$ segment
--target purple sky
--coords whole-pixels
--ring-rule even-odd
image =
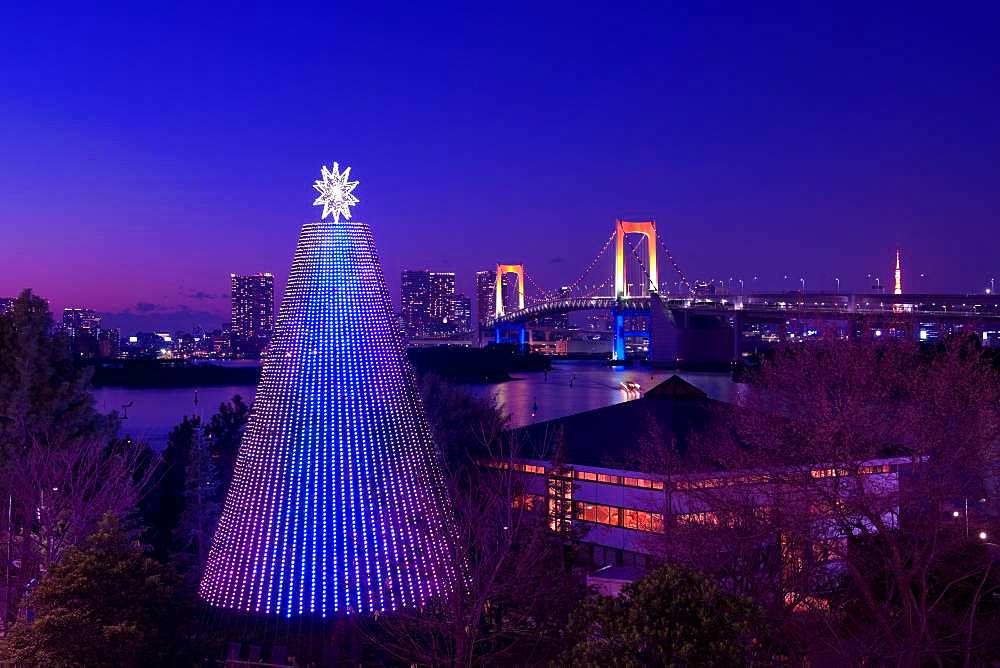
[[[110,312],[124,328],[217,325],[227,315],[229,272],[272,271],[283,286],[300,225],[318,217],[311,185],[323,163],[349,164],[359,182],[355,215],[372,224],[394,296],[402,267],[457,271],[460,290],[472,291],[472,271],[521,260],[539,283],[549,288],[573,279],[611,231],[614,217],[653,217],[684,271],[697,278],[760,277],[759,286],[778,289],[804,275],[808,288],[862,288],[870,271],[888,278],[895,247],[902,247],[908,289],[979,291],[999,272],[995,240],[1000,210],[1000,48],[997,5],[974,11],[942,5],[859,3],[853,8],[742,3],[702,10],[551,3],[419,7],[331,3],[266,10],[243,3],[197,3],[131,10],[23,4],[6,8],[0,31],[0,297],[30,286],[57,310],[72,303]]]

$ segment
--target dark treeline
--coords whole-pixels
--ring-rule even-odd
[[[228,367],[210,363],[189,364],[182,361],[167,361],[152,359],[138,359],[132,360],[96,361],[92,366],[91,380],[94,387],[114,386],[136,388],[163,388],[256,385],[260,377],[261,370],[259,366]]]
[[[550,369],[550,360],[543,355],[519,353],[513,344],[492,344],[484,348],[454,347],[442,347],[412,348],[407,351],[408,359],[418,373],[432,373],[451,381],[467,383],[481,383],[508,381],[512,372],[525,371],[541,371]]]
[[[90,381],[94,387],[114,386],[136,388],[161,388],[256,385],[260,377],[261,369],[258,365],[238,366],[225,366],[207,361],[194,364],[179,360],[134,359],[130,360],[97,360],[90,363]],[[512,372],[548,370],[551,362],[543,355],[518,353],[514,345],[500,344],[484,348],[446,347],[415,348],[408,350],[408,358],[419,373],[431,373],[454,382],[475,383],[489,383],[510,380]]]

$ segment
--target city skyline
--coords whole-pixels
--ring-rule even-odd
[[[502,262],[520,262],[549,291],[573,279],[570,269],[587,262],[615,217],[655,218],[663,239],[690,277],[760,278],[766,288],[781,289],[785,274],[816,288],[864,289],[871,272],[890,282],[893,251],[903,248],[908,290],[923,273],[930,291],[980,291],[994,275],[993,252],[975,239],[991,237],[1000,206],[993,155],[1000,146],[997,118],[995,12],[923,14],[883,7],[863,11],[789,6],[742,15],[702,15],[682,9],[536,10],[526,25],[517,9],[408,10],[357,13],[346,7],[276,15],[254,8],[236,14],[211,8],[197,26],[184,20],[184,9],[168,9],[153,22],[120,10],[59,12],[58,22],[23,9],[0,29],[11,63],[0,135],[8,160],[0,168],[0,223],[4,237],[0,295],[11,296],[30,286],[59,312],[66,306],[90,306],[127,332],[155,318],[161,327],[212,326],[227,319],[229,273],[275,272],[278,295],[293,248],[287,232],[315,219],[302,178],[336,156],[365,174],[354,216],[370,225],[381,246],[392,295],[402,269],[456,272],[458,292],[474,295],[473,274]],[[353,84],[349,104],[339,104],[344,81],[313,66],[333,56],[345,58]],[[319,133],[313,114],[320,107],[326,116]],[[117,43],[115,50],[94,50],[95,43]]]
[[[138,303],[136,311],[112,313],[90,308],[89,303],[64,305],[58,312],[49,302],[54,313],[70,310],[92,310],[98,318],[124,332],[134,332],[216,330],[230,326],[235,322],[233,315],[234,304],[232,291],[223,313],[202,312],[185,308],[178,311],[164,313],[146,303]],[[454,272],[403,268],[397,294],[391,295],[404,324],[407,318],[407,274],[422,274],[449,278],[449,291],[453,296],[453,309],[462,309],[459,302],[466,301],[467,321],[482,326],[485,321],[482,315],[484,304],[490,317],[493,313],[495,269],[474,271],[471,291],[475,298],[467,296],[456,287],[465,282]],[[806,287],[805,278],[786,275],[768,285],[758,276],[748,278],[732,277],[728,279],[692,279],[685,281],[661,280],[661,286],[678,294],[697,296],[707,287],[712,294],[731,295],[759,293],[799,292]],[[900,267],[900,250],[896,249],[894,269],[887,275],[872,272],[859,282],[863,285],[854,289],[840,277],[835,277],[832,286],[816,286],[810,282],[806,293],[839,293],[876,294],[890,290],[895,283],[894,294],[901,294],[899,282],[904,270]],[[267,307],[275,313],[280,303],[273,292],[276,278],[271,272],[256,272],[246,275],[230,274],[231,282],[238,276],[248,279],[260,277],[268,280],[271,304]],[[936,293],[926,275],[909,276],[907,284],[914,287],[909,293]],[[516,285],[512,273],[504,276],[505,302],[511,301],[507,308],[516,308]],[[534,289],[534,299],[527,297],[529,302],[565,293],[566,287],[560,285],[546,295]],[[971,290],[957,294],[993,293],[995,279],[990,279],[981,290]],[[16,297],[19,293],[0,299],[0,306]],[[629,284],[635,289],[636,283],[630,279]],[[685,285],[691,285],[689,293]]]

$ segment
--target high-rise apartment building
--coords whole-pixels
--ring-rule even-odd
[[[488,320],[494,316],[495,312],[496,292],[495,288],[496,270],[477,271],[475,275],[476,307],[476,338],[480,347],[492,340],[492,334],[486,331],[485,326]]]
[[[69,336],[73,337],[82,332],[93,332],[96,338],[97,331],[100,329],[101,322],[101,318],[93,309],[73,307],[66,307],[63,312],[62,326],[64,330]]]
[[[401,307],[400,312],[404,333],[408,339],[427,337],[429,326],[430,272],[421,270],[402,270],[401,275],[400,290],[401,294]]]
[[[430,309],[431,335],[435,337],[446,337],[452,335],[455,325],[455,274],[451,272],[430,272],[430,282],[431,290],[429,303]]]
[[[570,322],[569,313],[564,312],[562,313],[555,313],[541,317],[531,323],[530,327],[537,327],[549,329],[566,330],[570,329]],[[561,287],[553,296],[557,298],[564,298],[570,296],[571,292],[568,287]]]
[[[94,357],[98,355],[98,343],[101,327],[101,318],[92,308],[66,307],[63,312],[62,328],[69,338],[71,351],[76,355],[82,357]]]
[[[12,310],[15,299],[11,297],[9,298],[0,298],[0,316]]]
[[[476,295],[476,319],[481,327],[495,314],[495,288],[496,270],[477,271],[475,275]]]
[[[269,273],[260,273],[244,275],[233,273],[231,277],[232,350],[235,356],[245,358],[256,358],[266,349],[273,333],[274,313],[274,282],[273,275]]]
[[[222,357],[232,357],[232,324],[227,322],[223,326],[216,337],[213,343],[213,353]]]
[[[451,272],[432,272],[424,270],[404,270],[401,274],[401,313],[406,335],[408,339],[425,338],[444,338],[455,334],[455,274]]]
[[[98,339],[98,353],[100,358],[118,358],[121,353],[121,330],[117,328],[107,328],[99,330]]]
[[[454,305],[453,307],[454,317],[453,321],[454,325],[453,330],[456,335],[464,337],[469,336],[472,331],[473,316],[472,315],[472,300],[468,297],[462,294],[457,294],[454,299]]]

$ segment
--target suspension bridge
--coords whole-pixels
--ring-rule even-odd
[[[625,361],[627,337],[648,336],[651,356],[655,349],[660,362],[682,362],[695,349],[707,345],[726,352],[715,355],[715,361],[739,359],[744,349],[747,330],[771,326],[780,340],[796,335],[785,326],[794,321],[820,327],[836,325],[841,336],[881,335],[884,330],[896,336],[926,339],[929,331],[947,333],[957,329],[995,335],[1000,329],[1000,299],[997,295],[885,294],[804,292],[743,294],[714,298],[696,297],[696,287],[683,271],[657,231],[654,220],[632,221],[617,219],[611,234],[573,282],[554,291],[541,288],[521,263],[497,263],[493,312],[484,325],[496,342],[513,341],[525,346],[527,327],[543,317],[580,311],[599,311],[611,315],[612,361]],[[609,274],[608,253],[614,245],[614,262]],[[517,279],[506,293],[504,287],[506,277]],[[659,273],[660,260],[666,260],[666,274]],[[694,357],[705,357],[704,350],[695,352]]]
[[[493,327],[496,342],[514,337],[521,344],[525,344],[525,325],[544,316],[580,311],[606,311],[612,315],[612,359],[625,360],[625,335],[649,334],[649,327],[637,332],[625,332],[626,320],[643,319],[648,323],[652,304],[663,294],[670,294],[669,287],[659,282],[658,256],[661,252],[678,277],[677,286],[683,286],[687,295],[693,294],[693,287],[669,250],[657,236],[655,220],[629,221],[617,219],[613,230],[594,257],[572,283],[555,291],[548,291],[540,287],[527,273],[523,264],[498,263],[495,284],[495,310],[486,327]],[[614,266],[612,274],[596,283],[592,278],[614,241]],[[516,278],[516,308],[509,307],[503,290],[505,277],[509,274]],[[535,299],[526,298],[526,284],[531,286],[537,295]],[[639,272],[639,281],[630,280],[630,270]],[[630,246],[629,235],[639,236]]]

